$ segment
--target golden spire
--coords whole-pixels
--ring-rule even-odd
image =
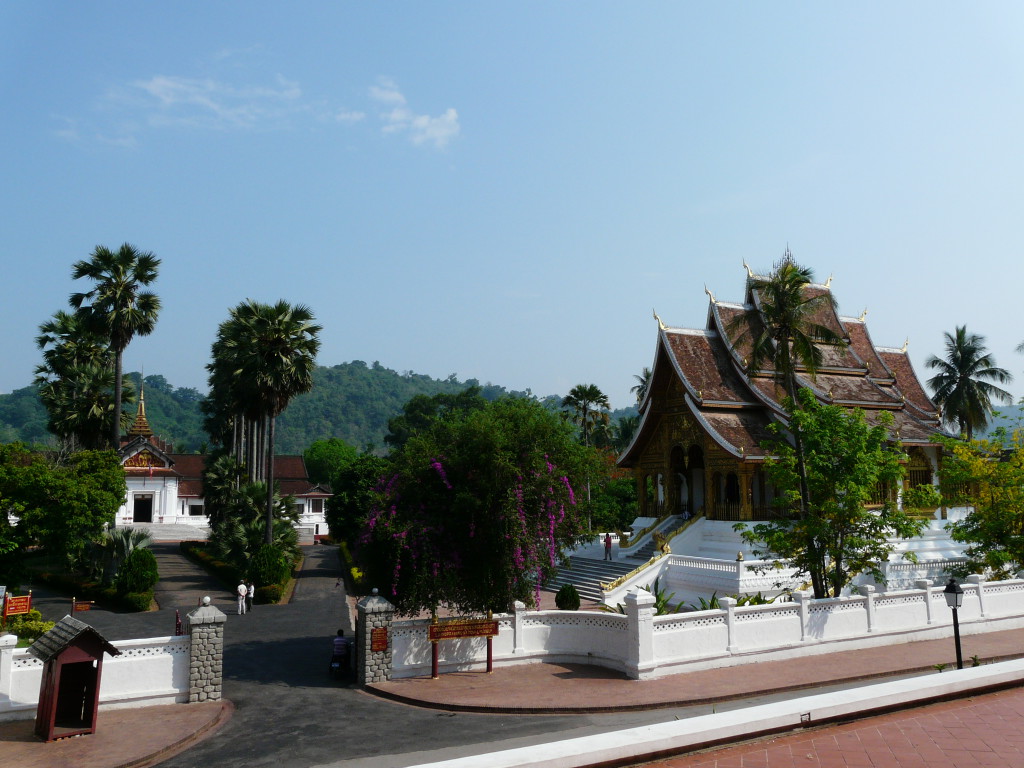
[[[128,431],[128,437],[131,438],[139,436],[148,437],[153,435],[153,431],[148,423],[145,412],[144,393],[144,386],[140,385],[140,394],[136,418],[132,425]]]
[[[654,318],[658,323],[660,330],[665,330],[666,327],[659,316],[656,311],[652,307],[652,313]]]

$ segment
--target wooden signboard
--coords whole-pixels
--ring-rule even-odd
[[[493,637],[498,635],[498,622],[494,620],[478,619],[451,621],[429,625],[429,640],[435,642],[445,639],[456,639],[478,637]]]
[[[386,652],[388,645],[388,634],[386,628],[373,628],[371,631],[370,648],[371,652]]]
[[[4,604],[3,615],[5,619],[8,616],[26,614],[31,610],[31,594],[23,596],[17,596],[8,595]]]

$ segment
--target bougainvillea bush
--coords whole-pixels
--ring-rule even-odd
[[[381,480],[361,537],[361,556],[370,586],[374,586],[404,614],[445,606],[464,613],[508,610],[516,599],[535,606],[541,584],[559,566],[562,550],[579,542],[586,527],[586,486],[602,481],[607,470],[594,450],[578,444],[570,425],[535,400],[511,398],[490,403],[482,409],[448,418],[413,436],[393,458],[393,471]]]

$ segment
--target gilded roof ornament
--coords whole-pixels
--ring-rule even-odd
[[[830,286],[833,279],[833,275],[830,275],[823,286],[827,289],[830,289]]]
[[[902,354],[903,353],[907,353],[909,342],[909,337],[907,337],[901,349]]]
[[[866,319],[868,312],[867,308],[865,308],[859,317],[859,322],[863,323]]]
[[[708,296],[713,304],[717,304],[718,303],[713,294],[707,286],[705,284],[705,291]]]
[[[742,263],[747,272],[748,278],[752,279],[756,276],[753,271],[744,259]]]
[[[654,318],[658,322],[659,330],[665,330],[666,327],[659,316],[656,311],[652,307],[652,313]]]

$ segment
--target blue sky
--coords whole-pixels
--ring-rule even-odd
[[[173,385],[203,387],[212,336],[230,307],[247,298],[308,303],[323,325],[321,365],[358,359],[440,377],[473,377],[542,395],[563,394],[576,383],[596,383],[618,408],[629,404],[633,375],[651,363],[657,334],[652,308],[670,325],[702,327],[708,310],[705,284],[723,301],[741,300],[745,262],[766,272],[787,247],[823,281],[829,274],[843,314],[867,314],[875,344],[901,346],[906,338],[919,371],[957,323],[985,336],[998,363],[1017,374],[1013,395],[1024,393],[1019,277],[1024,241],[1024,9],[1015,3],[717,4],[587,2],[197,3],[35,3],[0,4],[2,263],[0,393],[28,384],[39,355],[32,342],[38,325],[67,304],[71,265],[99,244],[133,243],[163,259],[157,290],[165,305],[156,332],[128,347],[125,368],[163,374]]]

